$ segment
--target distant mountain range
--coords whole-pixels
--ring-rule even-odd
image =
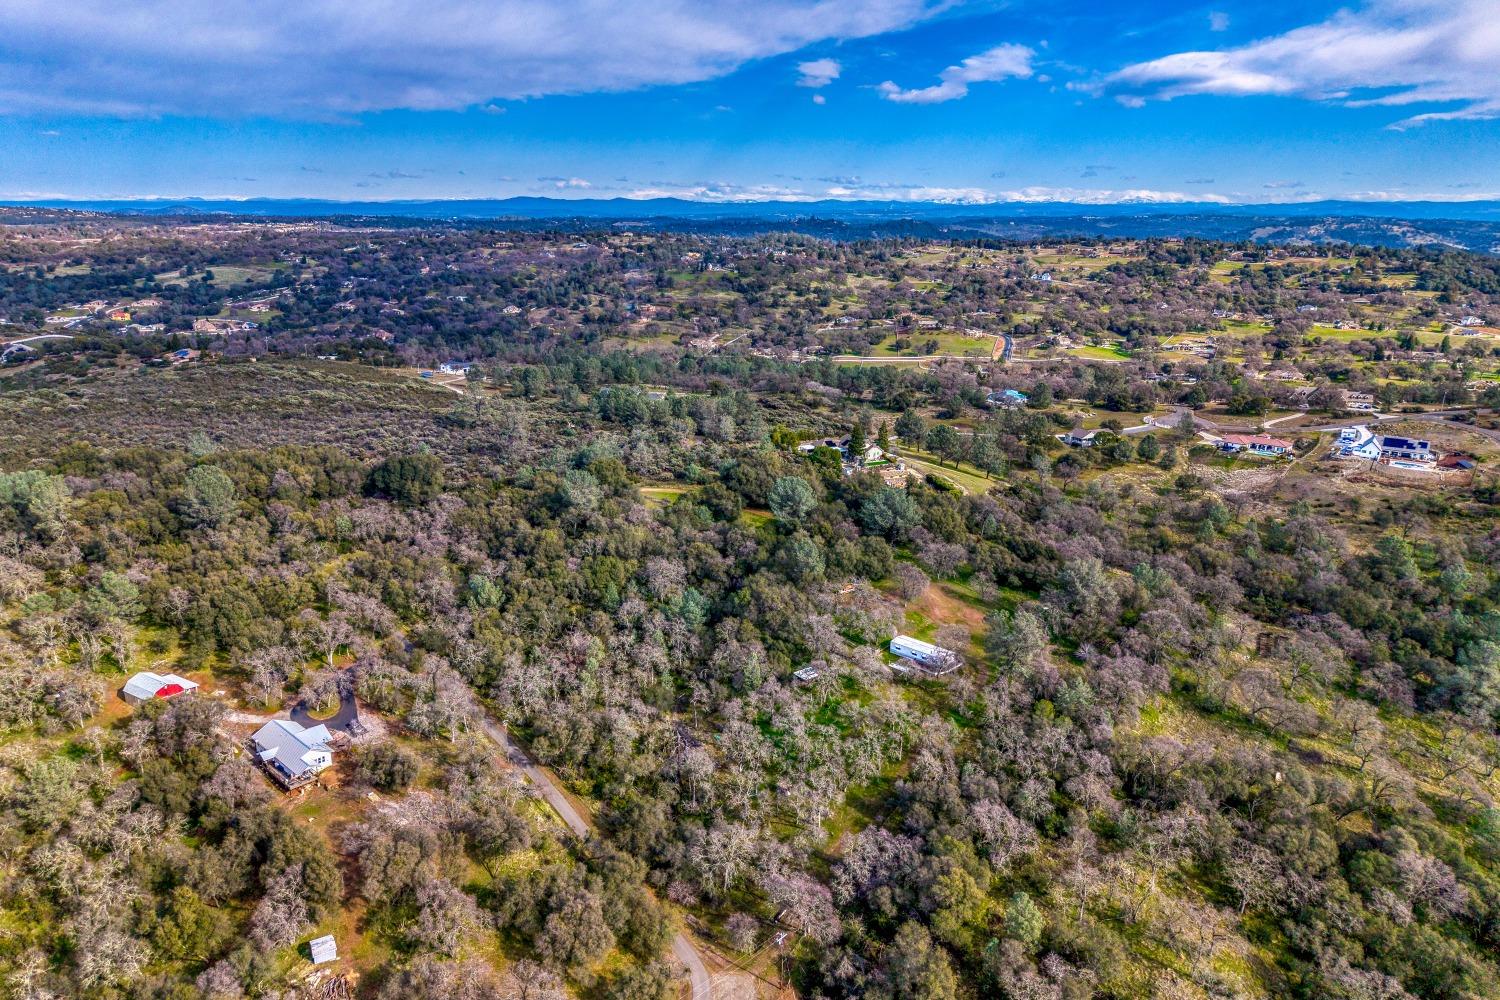
[[[466,225],[497,222],[531,228],[596,229],[603,225],[734,233],[789,229],[832,238],[896,236],[1029,239],[1072,235],[1117,237],[1192,236],[1222,240],[1317,244],[1341,242],[1389,246],[1437,245],[1500,254],[1500,201],[1318,202],[1232,205],[1207,202],[1178,203],[1132,202],[1104,205],[1058,202],[1006,202],[981,205],[899,201],[771,201],[714,203],[675,199],[566,199],[517,197],[486,200],[347,201],[308,199],[241,199],[53,200],[5,203],[14,207],[0,217],[66,211],[158,216],[237,216],[267,218],[325,218],[342,221],[441,222]]]

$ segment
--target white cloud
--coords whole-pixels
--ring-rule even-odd
[[[878,88],[886,100],[903,103],[938,103],[963,98],[968,94],[969,84],[1001,80],[1012,77],[1028,78],[1033,74],[1031,60],[1034,53],[1032,49],[1018,44],[1003,44],[966,59],[961,63],[944,69],[939,76],[941,83],[924,88],[903,89],[891,81],[884,81]]]
[[[1433,120],[1498,118],[1500,112],[1500,16],[1494,0],[1373,0],[1361,9],[1340,11],[1327,20],[1240,47],[1222,50],[1184,52],[1125,67],[1094,87],[1130,106],[1194,94],[1241,95],[1283,95],[1342,102],[1350,106],[1403,106],[1421,103],[1451,104],[1452,108],[1410,116],[1394,125],[1398,128]]]
[[[1188,193],[1147,189],[1084,189],[1068,187],[1033,186],[1016,190],[997,192],[994,200],[1002,202],[1065,202],[1083,204],[1126,204],[1135,203],[1168,204],[1195,202],[1229,203],[1230,199],[1222,195],[1209,193]]]
[[[630,199],[677,198],[694,201],[717,203],[751,202],[772,200],[781,201],[810,201],[815,197],[799,189],[767,184],[743,185],[722,181],[675,184],[670,182],[651,182],[651,186],[630,191],[623,196]]]
[[[838,61],[830,58],[821,59],[799,63],[797,67],[800,75],[796,85],[803,87],[822,88],[840,77],[842,67]]]
[[[1222,32],[1227,30],[1231,23],[1230,14],[1220,11],[1214,11],[1209,13],[1208,18],[1210,30],[1214,32]]]
[[[929,17],[942,5],[934,0],[763,0],[754,4],[698,0],[378,0],[374,5],[335,0],[270,0],[241,4],[206,4],[193,0],[67,0],[8,0],[0,4],[0,112],[45,111],[126,115],[159,114],[261,115],[319,119],[386,109],[457,109],[486,106],[488,102],[702,81],[730,72],[748,61],[796,51],[819,41],[865,37],[902,29]]]
[[[812,98],[813,103],[817,105],[822,105],[826,104],[826,97],[821,94],[814,94]]]
[[[636,199],[673,197],[702,202],[723,203],[765,201],[809,202],[819,200],[921,202],[977,206],[1007,203],[1064,202],[1101,205],[1134,203],[1167,204],[1190,202],[1230,203],[1230,199],[1220,194],[1133,189],[1120,190],[1038,186],[999,191],[979,187],[926,185],[928,184],[865,181],[851,178],[823,178],[828,186],[817,189],[769,185],[742,185],[728,182],[658,183],[630,192],[627,197]]]
[[[1451,201],[1456,202],[1479,201],[1488,201],[1500,199],[1500,189],[1456,194],[1450,192],[1435,192],[1422,190],[1378,191],[1360,191],[1343,193],[1338,196],[1341,200],[1375,202],[1398,201]]]

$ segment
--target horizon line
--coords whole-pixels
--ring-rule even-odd
[[[1006,197],[962,199],[842,196],[838,195],[759,197],[695,197],[688,194],[658,193],[593,195],[525,194],[481,196],[340,197],[307,195],[180,195],[158,194],[105,195],[62,195],[42,194],[0,195],[0,207],[63,206],[70,204],[114,203],[227,202],[245,205],[260,202],[294,202],[357,205],[470,204],[478,202],[542,201],[562,204],[675,202],[702,207],[743,207],[759,205],[902,205],[977,209],[1000,206],[1158,207],[1166,209],[1193,206],[1224,208],[1269,208],[1305,206],[1338,202],[1363,205],[1471,205],[1500,200],[1499,191],[1470,195],[1440,196],[1428,194],[1341,194],[1281,200],[1237,200],[1219,196],[1161,198],[1142,196],[1107,199],[1083,199],[1059,197]]]

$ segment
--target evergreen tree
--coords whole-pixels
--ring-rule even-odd
[[[849,460],[857,464],[862,464],[864,454],[867,448],[866,432],[862,421],[856,421],[852,426],[849,438]]]
[[[906,410],[897,418],[894,429],[901,441],[914,447],[923,447],[927,432],[926,422],[921,415],[913,410]]]

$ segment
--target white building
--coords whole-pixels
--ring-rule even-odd
[[[278,782],[288,789],[307,783],[332,764],[333,754],[328,745],[331,735],[327,727],[321,724],[307,729],[290,720],[271,720],[251,737],[252,748],[261,762]]]
[[[331,961],[335,961],[338,957],[335,938],[331,935],[326,935],[312,940],[309,945],[312,963],[316,965]]]
[[[1382,458],[1416,461],[1431,461],[1437,458],[1428,441],[1418,440],[1395,436],[1384,436],[1379,439]]]
[[[158,674],[146,670],[132,676],[121,689],[121,697],[134,707],[154,698],[166,699],[196,690],[199,686],[196,682],[172,673]]]
[[[1292,452],[1293,442],[1261,434],[1254,435],[1234,434],[1225,434],[1218,445],[1221,451],[1236,453],[1243,452],[1263,456],[1282,456]]]
[[[934,674],[944,674],[955,670],[960,664],[960,659],[955,652],[906,635],[897,635],[890,642],[890,651],[895,655],[911,662],[927,673]]]
[[[1360,459],[1375,461],[1381,456],[1380,442],[1364,424],[1341,429],[1336,455],[1341,458]]]

